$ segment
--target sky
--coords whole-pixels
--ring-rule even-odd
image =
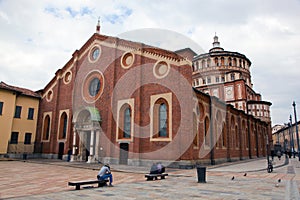
[[[250,70],[254,90],[262,95],[263,100],[272,102],[271,111],[272,125],[287,123],[291,113],[294,121],[292,102],[295,101],[297,106],[297,118],[299,122],[300,92],[300,4],[300,0],[225,0],[212,0],[208,1],[200,0],[166,0],[162,1],[154,0],[106,1],[102,0],[37,0],[0,0],[0,80],[11,85],[27,88],[35,91],[44,88],[49,81],[54,77],[56,71],[64,66],[69,60],[76,49],[80,49],[85,42],[95,33],[95,27],[100,16],[101,24],[101,34],[124,38],[128,32],[147,29],[166,30],[178,33],[196,43],[201,48],[193,50],[199,53],[208,52],[212,45],[214,35],[217,34],[222,47],[226,50],[242,53],[248,57],[252,63]],[[176,50],[188,47],[184,44],[165,46],[159,42],[150,44],[171,50]],[[139,42],[151,43],[151,41],[143,41],[139,37],[129,39]]]

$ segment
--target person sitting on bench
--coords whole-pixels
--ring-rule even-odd
[[[165,167],[160,163],[153,163],[153,165],[152,165],[150,170],[150,174],[161,174],[165,172]]]
[[[107,180],[105,179],[109,178],[109,186],[112,187],[113,177],[111,173],[109,164],[107,162],[99,171],[97,177],[98,180]]]

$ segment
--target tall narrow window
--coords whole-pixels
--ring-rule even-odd
[[[230,58],[228,58],[228,65],[231,66],[232,66],[232,59]]]
[[[198,139],[199,141],[198,136],[198,128],[197,117],[195,113],[193,113],[193,132],[194,138],[193,143],[196,148],[198,145]]]
[[[29,108],[28,111],[28,119],[31,119],[32,121],[34,114],[34,108]]]
[[[221,82],[225,82],[225,77],[223,75],[221,78]]]
[[[223,140],[222,146],[225,147],[226,147],[227,143],[227,136],[226,131],[225,124],[223,124],[222,132]]]
[[[218,59],[216,56],[215,61],[215,66],[219,66]]]
[[[210,67],[211,60],[208,58],[207,61],[207,67]]]
[[[236,148],[239,148],[239,138],[238,129],[236,125],[235,130],[236,138],[235,136],[236,140],[236,144],[235,142],[236,145]]]
[[[0,115],[2,115],[3,107],[3,102],[0,102]]]
[[[163,104],[160,104],[159,109],[159,137],[167,137],[167,107],[165,103],[161,103]]]
[[[20,106],[16,106],[14,118],[20,118],[21,117],[21,113],[22,107]]]
[[[31,138],[32,134],[30,133],[26,133],[25,136],[24,144],[31,144]]]
[[[44,120],[44,124],[43,135],[43,140],[49,140],[50,130],[50,119],[49,115],[47,115]]]
[[[210,84],[211,82],[211,77],[207,77],[207,83]]]
[[[64,112],[63,112],[60,119],[59,135],[59,139],[65,139],[67,134],[67,114]]]
[[[206,116],[204,123],[204,130],[205,136],[204,134],[205,139],[204,137],[205,145],[209,145],[210,138],[209,137],[209,120]]]
[[[123,137],[126,138],[130,138],[131,136],[131,111],[129,107],[127,107],[124,111],[124,120]]]
[[[231,80],[235,80],[235,75],[236,74],[232,73],[231,73],[230,77],[231,75]]]
[[[10,144],[18,144],[18,137],[19,133],[17,132],[12,132],[11,137]]]

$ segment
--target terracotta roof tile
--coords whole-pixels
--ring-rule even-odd
[[[0,89],[3,89],[17,92],[23,95],[29,96],[37,98],[40,98],[40,95],[35,92],[28,89],[18,87],[9,85],[5,83],[2,80],[0,83]]]

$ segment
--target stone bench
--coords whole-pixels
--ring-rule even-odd
[[[68,182],[68,185],[71,186],[75,186],[76,191],[77,190],[80,190],[80,186],[83,185],[87,185],[98,184],[98,187],[102,187],[107,185],[106,182],[107,184],[108,180],[89,180],[87,181],[76,181]]]
[[[165,179],[166,178],[164,177],[169,175],[165,173],[161,174],[147,174],[146,173],[145,178],[147,178],[147,181],[151,180],[155,180],[153,179],[157,180],[159,176],[161,179]]]

